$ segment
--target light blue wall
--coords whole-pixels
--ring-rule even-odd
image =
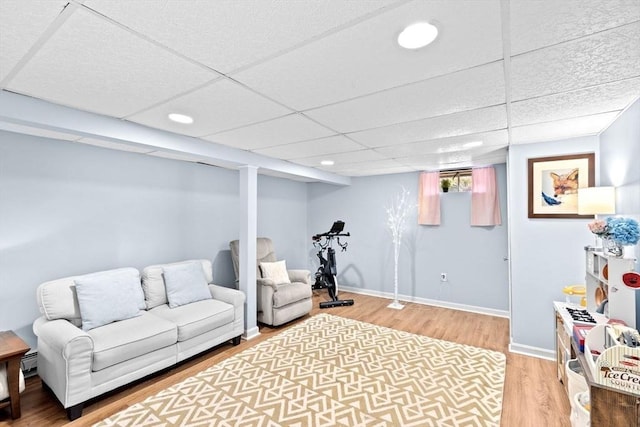
[[[601,185],[612,185],[616,187],[616,213],[628,217],[632,217],[640,221],[640,100],[638,100],[625,111],[607,130],[600,135],[600,145]],[[640,260],[640,245],[635,245],[636,258]],[[640,266],[636,262],[636,270],[640,271]]]
[[[409,216],[399,259],[399,294],[407,296],[504,311],[508,310],[508,291],[507,264],[503,259],[507,254],[506,170],[504,164],[496,166],[499,186],[503,225],[492,227],[470,227],[470,193],[448,193],[441,196],[442,225],[438,226],[417,226],[417,209]],[[417,201],[418,173],[390,175],[354,178],[350,187],[338,187],[321,184],[310,184],[308,228],[312,234],[328,231],[334,220],[340,219],[346,222],[345,230],[351,233],[347,252],[337,252],[339,283],[373,293],[393,291],[393,248],[386,222],[386,207],[390,205],[403,186],[410,191],[412,198]],[[442,285],[438,277],[442,271],[448,274],[449,282]],[[317,267],[316,256],[312,251],[309,256]]]
[[[550,350],[554,349],[554,316],[552,302],[556,300],[564,301],[563,287],[572,284],[584,284],[585,268],[585,256],[583,247],[593,242],[593,236],[587,229],[588,220],[578,219],[529,219],[527,211],[527,159],[532,158],[581,153],[594,152],[598,160],[598,137],[594,136],[558,141],[510,146],[508,159],[509,171],[511,280],[511,334],[512,344]],[[596,163],[596,184],[598,173],[598,168]]]
[[[0,132],[0,290],[0,330],[12,329],[35,346],[31,325],[38,314],[35,295],[36,287],[42,282],[66,276],[126,266],[141,268],[150,264],[194,258],[208,258],[214,262],[214,282],[232,287],[235,280],[228,249],[228,241],[238,238],[239,181],[238,172],[214,167],[98,148],[90,146],[5,132]],[[282,179],[260,176],[258,181],[259,233],[267,234],[280,244],[280,249],[296,263],[305,263],[306,234],[306,184]],[[282,244],[293,241],[298,248],[287,251]]]
[[[13,329],[35,346],[30,323],[38,316],[35,300],[35,287],[44,280],[122,266],[143,267],[147,264],[199,257],[213,259],[215,282],[232,286],[234,279],[227,242],[238,237],[238,175],[235,171],[5,132],[0,132],[0,290],[0,329]],[[602,185],[618,185],[619,214],[638,215],[640,200],[640,170],[634,162],[640,157],[640,105],[638,101],[600,136],[510,147],[508,196],[510,200],[511,258],[511,313],[512,343],[544,349],[554,349],[551,301],[565,298],[560,290],[567,284],[584,282],[583,246],[594,240],[586,227],[587,220],[527,219],[526,162],[528,158],[582,152],[595,152]],[[351,234],[348,252],[337,252],[340,283],[375,292],[393,292],[392,248],[384,210],[403,186],[417,195],[417,173],[373,177],[355,178],[351,187],[303,183],[265,176],[258,177],[258,234],[274,239],[278,256],[293,268],[318,266],[310,235],[328,230],[334,219],[344,219]],[[503,275],[506,246],[507,173],[503,164],[497,166],[504,225],[493,229],[469,227],[469,194],[443,194],[441,227],[416,226],[415,212],[410,218],[400,257],[400,293],[408,296],[500,310],[509,310],[507,279]],[[438,273],[447,271],[450,283],[441,286]]]
[[[259,175],[258,180],[258,217],[257,232],[259,237],[268,237],[272,239],[275,248],[277,259],[286,261],[287,267],[291,269],[302,268],[308,268],[308,262],[306,254],[312,244],[307,228],[307,184],[299,182]]]
[[[607,130],[600,135],[600,145],[601,185],[612,185],[616,187],[617,203],[616,210],[618,214],[629,215],[640,215],[640,100],[638,100],[625,111]]]

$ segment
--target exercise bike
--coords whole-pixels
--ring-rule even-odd
[[[329,232],[313,235],[312,239],[314,247],[319,248],[317,255],[320,261],[320,266],[315,274],[315,282],[312,286],[312,290],[323,289],[327,289],[331,300],[319,303],[320,308],[329,308],[339,306],[349,306],[355,304],[352,299],[341,300],[338,298],[337,281],[337,272],[335,256],[335,251],[332,246],[332,243],[335,238],[342,251],[346,251],[348,244],[340,242],[340,237],[349,237],[350,233],[343,233],[344,225],[344,221],[335,221]],[[326,259],[324,255],[325,250],[327,254]]]

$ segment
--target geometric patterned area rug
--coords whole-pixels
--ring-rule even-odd
[[[318,314],[171,387],[100,422],[95,426],[347,426],[498,426],[500,422],[506,357],[502,353],[440,340],[327,314]]]

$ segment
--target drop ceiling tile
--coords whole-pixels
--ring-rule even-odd
[[[309,111],[305,114],[342,133],[352,132],[426,118],[501,104],[505,102],[504,82],[502,61],[458,72],[389,90]]]
[[[74,141],[81,137],[78,135],[62,132],[55,131],[18,124],[11,123],[3,121],[0,121],[0,130],[3,130],[11,132],[18,133],[47,138],[62,140]]]
[[[472,158],[470,154],[459,154],[455,156],[450,155],[448,156],[437,156],[413,158],[405,158],[397,159],[397,161],[407,167],[411,167],[417,170],[441,170],[459,168],[470,167],[472,164]]]
[[[498,60],[503,57],[499,1],[466,2],[463,9],[459,3],[445,0],[407,2],[401,6],[289,52],[285,54],[232,75],[236,79],[243,82],[297,110],[304,110],[352,98],[384,89],[395,87]],[[430,45],[420,50],[407,50],[399,47],[396,41],[398,35],[406,25],[417,20],[436,22],[440,36]]]
[[[8,85],[11,90],[69,106],[116,117],[122,117],[203,84],[218,75],[193,64],[147,41],[142,39],[119,27],[111,24],[80,8],[74,12],[43,46]]]
[[[640,77],[625,80],[573,91],[515,102],[511,103],[512,126],[518,126],[563,119],[590,115],[623,109],[640,96]]]
[[[1,0],[0,5],[0,82],[4,79],[25,55],[34,44],[67,5],[68,0],[33,0],[29,1],[19,0]]]
[[[341,135],[327,137],[313,140],[254,150],[258,153],[286,160],[316,156],[360,150],[365,147]]]
[[[167,0],[151,4],[146,0],[131,0],[118,2],[110,0],[88,0],[83,4],[136,31],[143,33],[162,44],[208,66],[225,73],[290,48],[305,40],[312,38],[393,4],[397,0],[372,0],[347,2],[343,0],[313,1],[217,0],[213,2],[206,0]]]
[[[144,147],[139,145],[131,144],[93,138],[81,138],[75,142],[78,142],[84,144],[91,145],[99,147],[112,149],[129,152],[140,153],[148,153],[153,152],[157,148],[152,148]]]
[[[399,163],[419,169],[446,169],[454,166],[458,167],[464,167],[473,165],[476,159],[482,159],[488,157],[495,157],[495,153],[506,153],[506,147],[479,147],[477,148],[455,152],[436,154],[430,154],[404,157],[395,159]]]
[[[211,134],[223,131],[289,114],[292,111],[240,85],[226,79],[220,79],[198,90],[171,100],[152,108],[128,117],[129,120],[157,128],[197,137]],[[190,125],[179,124],[168,120],[167,115],[175,112],[189,115],[194,118],[194,123]]]
[[[506,105],[499,105],[491,107],[471,110],[403,123],[351,133],[348,136],[368,147],[379,147],[448,137],[505,128],[507,127]]]
[[[369,176],[384,175],[415,172],[417,169],[407,166],[400,166],[387,167],[383,168],[357,169],[346,169],[339,174],[346,176],[357,177]]]
[[[203,137],[203,139],[246,150],[252,150],[311,139],[315,139],[331,135],[335,133],[326,128],[299,114],[293,114],[283,117],[216,134]]]
[[[502,163],[506,163],[508,153],[507,148],[503,148],[494,152],[489,153],[475,157],[474,157],[473,161],[473,166],[481,166],[498,164]]]
[[[556,140],[560,140],[573,137],[598,134],[609,126],[613,122],[620,112],[619,111],[568,119],[517,127],[513,127],[511,133],[511,143],[516,144]]]
[[[547,95],[640,76],[640,22],[638,22],[580,39],[527,53],[512,58],[511,63],[512,91],[512,101]]]
[[[349,164],[349,165],[359,163],[367,162],[367,167],[370,162],[385,160],[385,156],[371,149],[366,149],[351,152],[337,153],[329,155],[318,156],[295,159],[293,162],[307,166],[316,167],[320,166],[320,162],[323,160],[332,160],[336,163],[332,167],[338,168],[342,165]]]
[[[510,0],[510,9],[511,54],[513,55],[574,39],[640,20],[640,7],[637,0],[574,0],[550,1]]]
[[[428,154],[434,154],[465,150],[464,144],[481,141],[483,147],[508,146],[508,134],[506,130],[497,131],[471,134],[446,138],[436,139],[405,144],[401,144],[385,147],[375,148],[376,151],[390,158],[397,158]]]
[[[333,166],[319,166],[318,169],[320,169],[344,175],[348,175],[359,172],[358,176],[366,175],[375,170],[386,169],[401,168],[406,166],[401,164],[394,160],[389,159],[370,161],[365,163],[361,162],[337,164]]]

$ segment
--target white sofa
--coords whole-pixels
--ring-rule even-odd
[[[38,353],[37,368],[44,385],[52,391],[67,411],[70,421],[81,416],[84,402],[90,399],[163,369],[220,344],[230,341],[237,345],[244,330],[244,294],[240,291],[212,284],[212,266],[209,260],[191,260],[177,263],[148,266],[140,273],[136,268],[125,268],[60,279],[41,284],[37,290],[37,300],[42,316],[35,321],[33,328],[38,340]]]

